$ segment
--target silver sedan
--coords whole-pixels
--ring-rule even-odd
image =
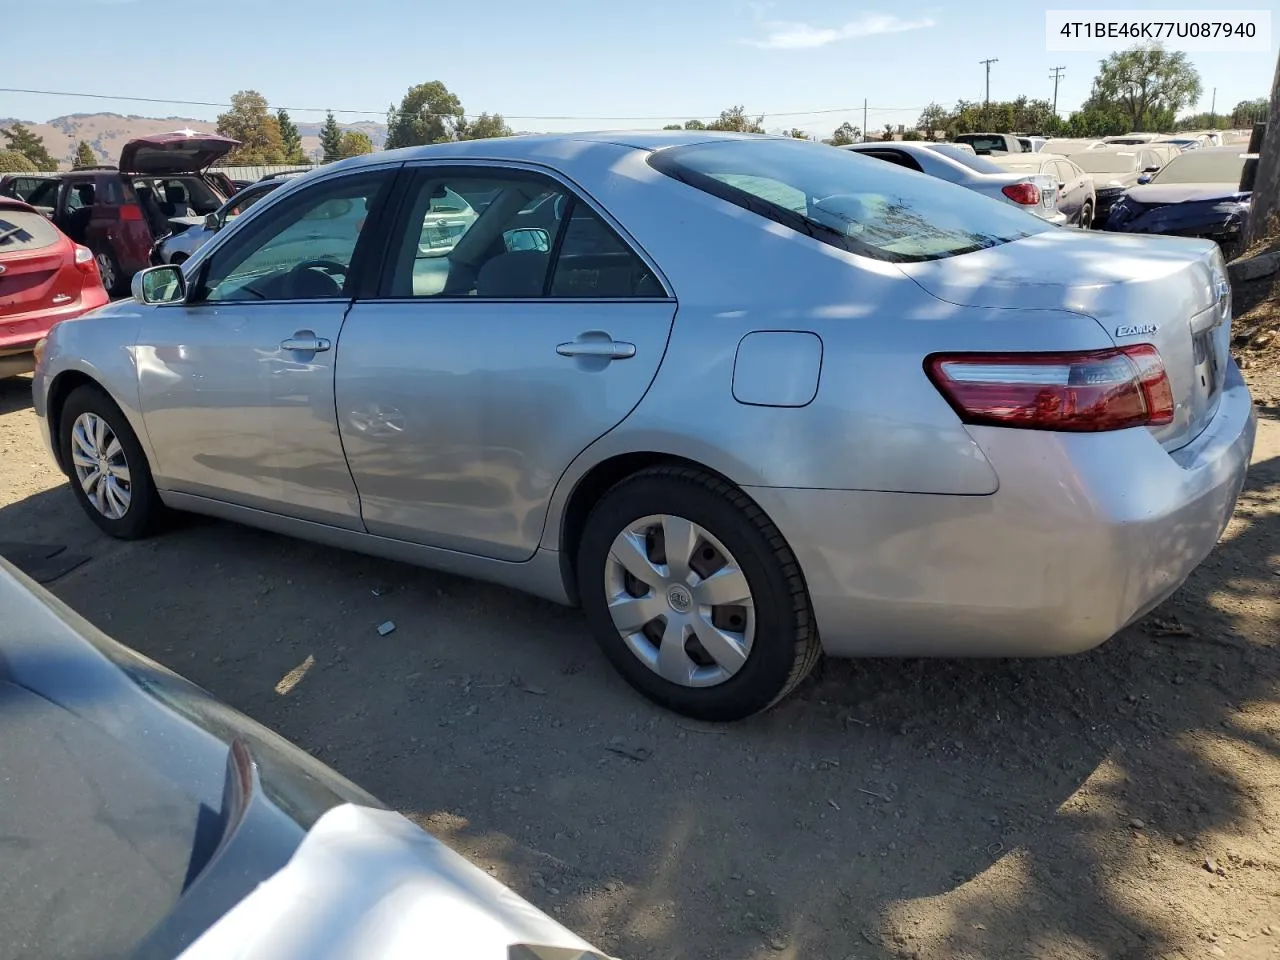
[[[155,530],[165,508],[188,510],[500,583],[581,607],[604,653],[635,688],[671,709],[706,719],[737,719],[770,706],[801,682],[820,655],[1056,655],[1092,648],[1169,595],[1209,553],[1232,512],[1252,449],[1255,421],[1249,394],[1229,355],[1231,304],[1222,257],[1211,242],[1064,231],[970,190],[824,145],[781,138],[682,132],[518,137],[391,151],[332,164],[279,188],[179,267],[158,266],[137,277],[134,299],[55,328],[40,351],[33,398],[53,451],[87,514],[110,535],[136,538]],[[433,204],[456,193],[476,216],[442,248],[420,243]],[[335,226],[321,234],[307,228],[318,212]]]

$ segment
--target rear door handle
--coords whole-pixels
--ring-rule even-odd
[[[634,357],[636,353],[635,344],[608,340],[579,340],[560,344],[556,347],[556,351],[560,356],[612,359],[625,359]]]
[[[318,337],[308,331],[299,331],[292,337],[281,342],[280,347],[284,350],[294,352],[305,352],[316,353],[329,351],[332,347],[329,339]]]

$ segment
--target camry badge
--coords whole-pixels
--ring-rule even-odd
[[[1153,335],[1158,331],[1158,326],[1154,324],[1139,324],[1137,325],[1122,325],[1117,327],[1115,331],[1115,337],[1124,337],[1140,335]]]

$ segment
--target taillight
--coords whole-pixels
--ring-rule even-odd
[[[1035,205],[1040,203],[1041,199],[1040,189],[1032,182],[1020,182],[1008,185],[1002,188],[1003,194],[1015,203],[1026,205]]]
[[[88,248],[82,245],[77,244],[75,248],[74,261],[77,268],[83,273],[97,277],[98,271],[93,252]]]
[[[931,355],[925,362],[926,373],[966,423],[1061,431],[1088,432],[1167,424],[1173,421],[1174,407],[1172,392],[1160,354],[1153,345],[1143,344],[1107,350],[1082,352],[1007,354],[968,353]]]
[[[128,203],[119,206],[119,219],[122,221],[142,221],[144,217],[141,206],[135,203]]]

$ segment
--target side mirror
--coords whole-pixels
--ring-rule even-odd
[[[1147,174],[1153,174],[1157,172],[1161,169],[1159,166],[1150,166],[1146,168],[1145,167],[1143,172]]]
[[[212,231],[216,231],[220,228],[221,224],[216,213],[212,213],[207,215],[204,222],[205,229]]]
[[[1143,185],[1150,183],[1152,179],[1152,175],[1149,173],[1144,173],[1138,177],[1137,182],[1138,184]]]
[[[143,270],[134,275],[131,287],[132,296],[137,302],[150,305],[170,304],[183,302],[186,297],[186,282],[181,268],[176,265],[162,265]]]
[[[508,252],[528,251],[549,252],[550,239],[547,231],[540,228],[516,228],[505,232],[503,236],[505,248]]]

